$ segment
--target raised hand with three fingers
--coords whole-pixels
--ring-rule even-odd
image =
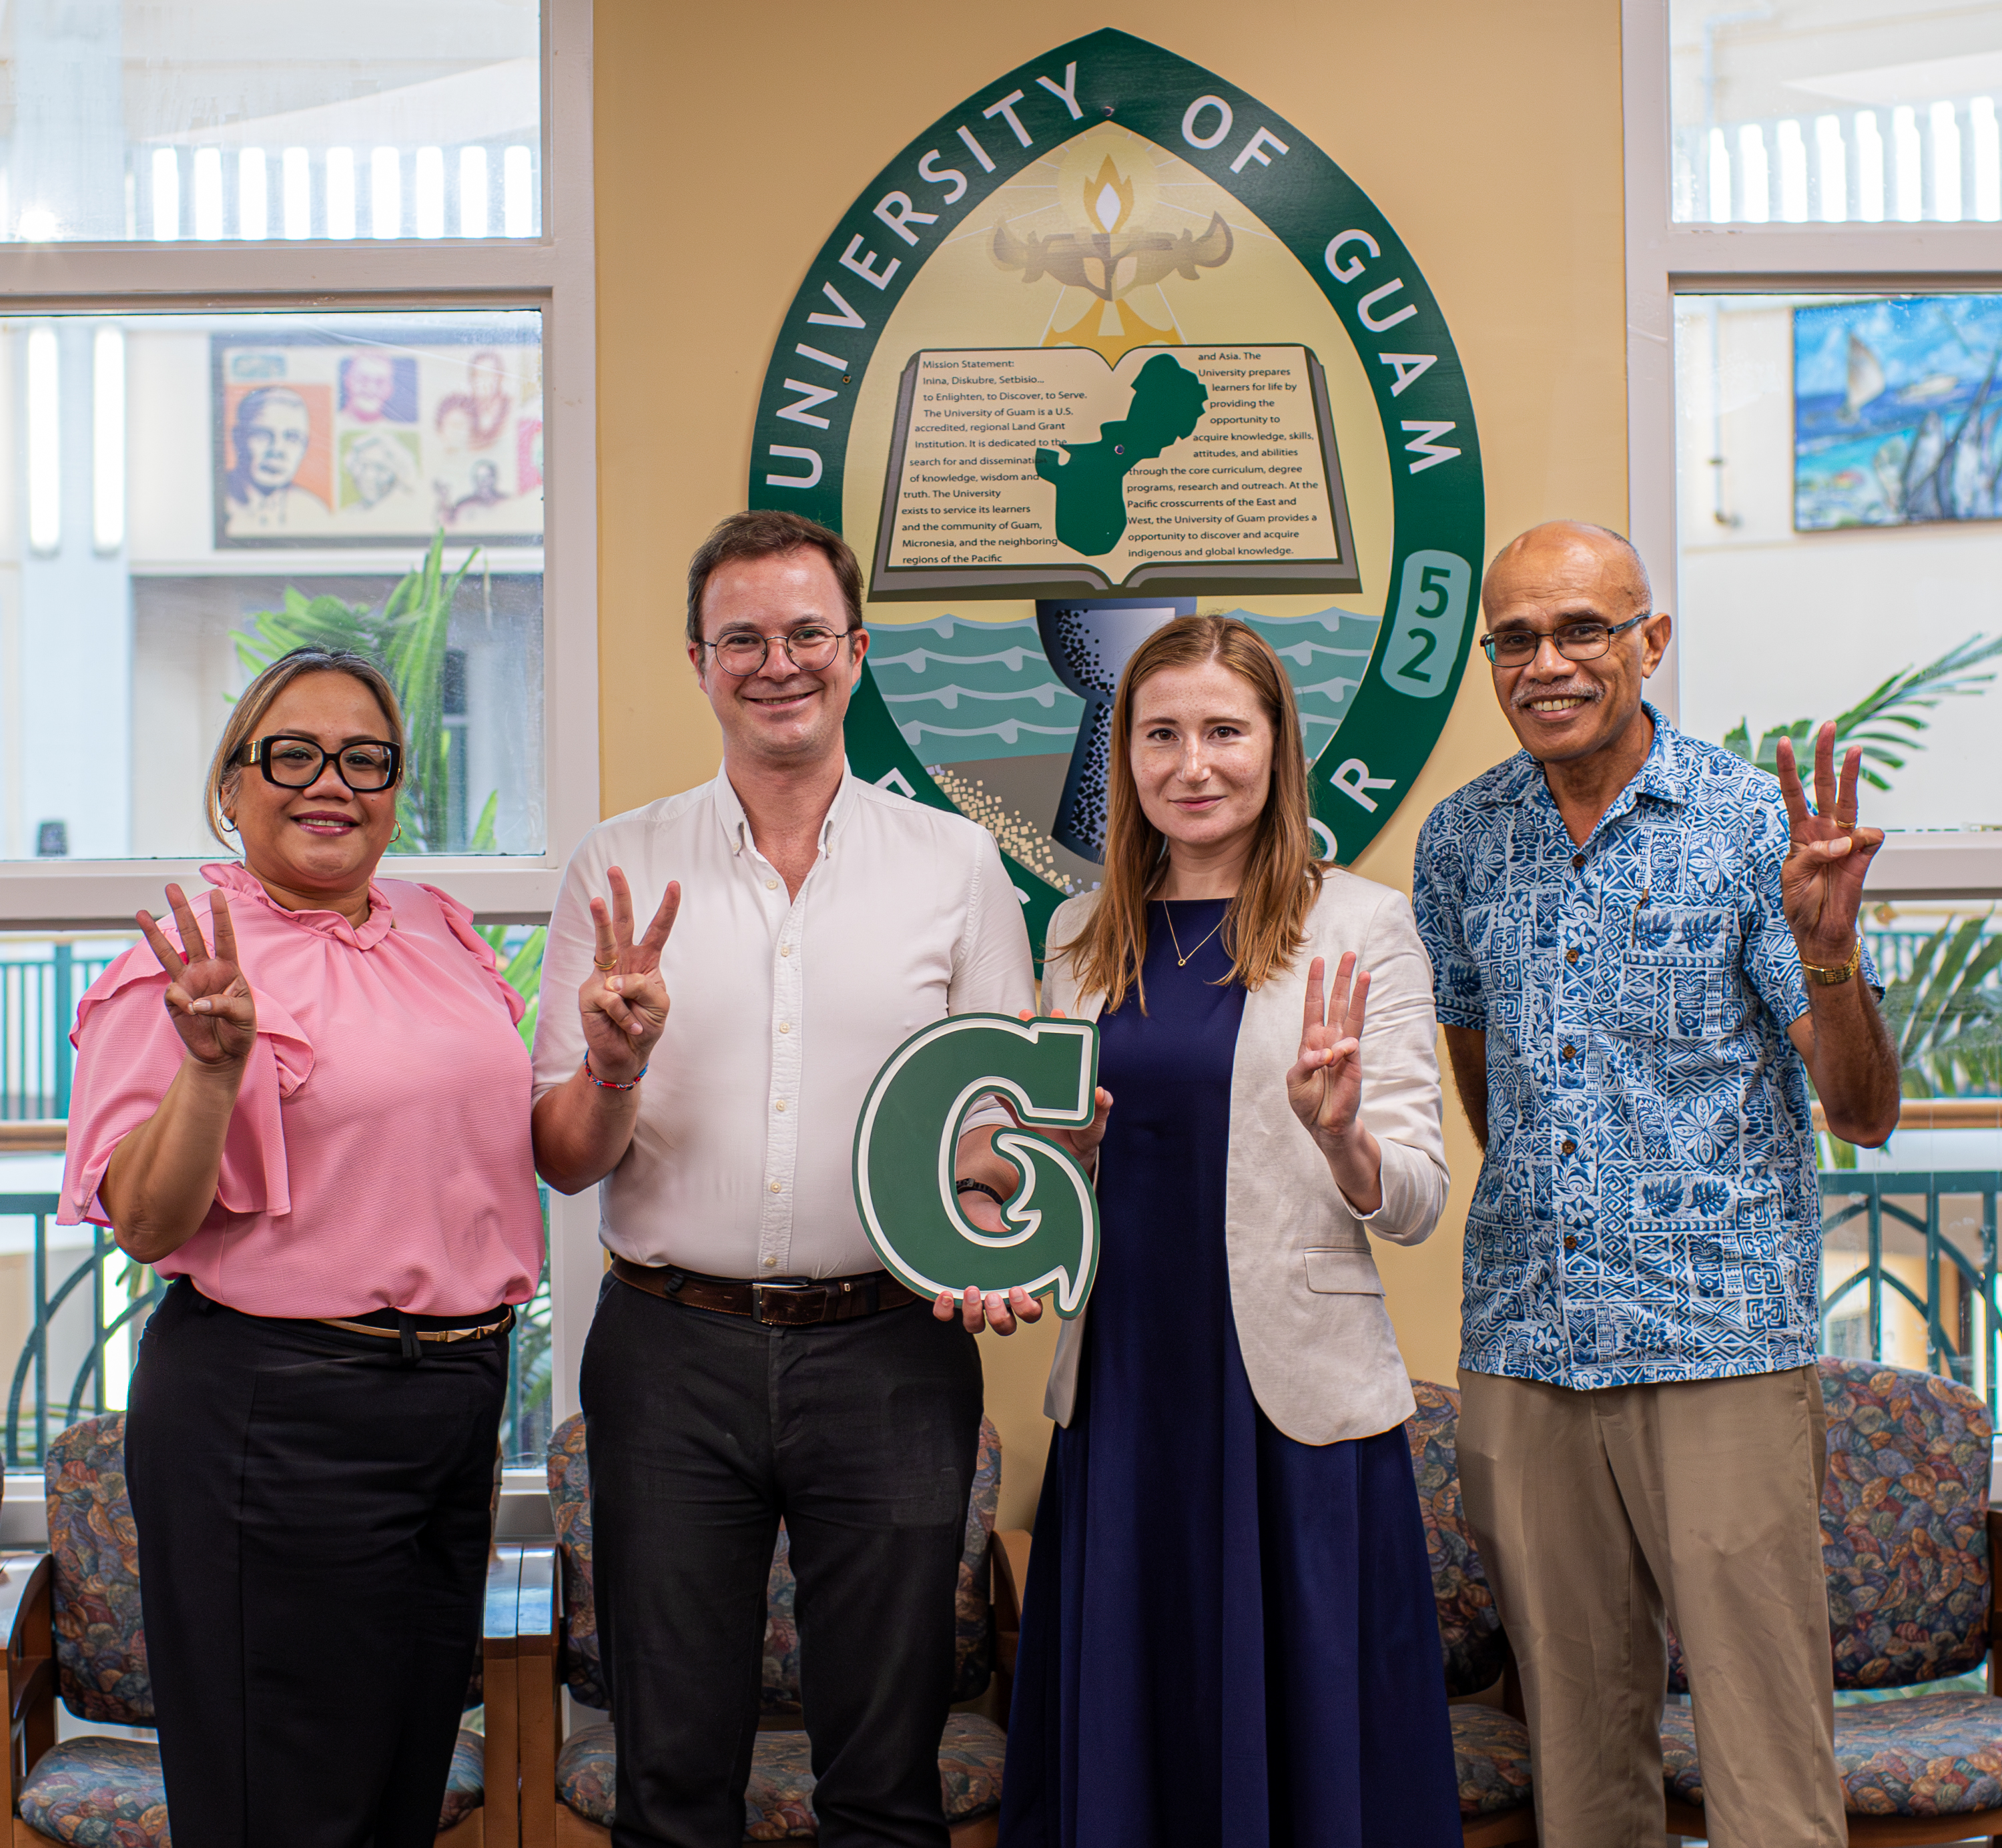
[[[1810,812],[1790,740],[1780,741],[1776,763],[1788,824],[1788,850],[1778,870],[1781,905],[1806,980],[1807,1011],[1787,1024],[1786,1032],[1808,1069],[1829,1131],[1839,1139],[1863,1146],[1881,1146],[1899,1119],[1900,1058],[1864,975],[1860,914],[1868,866],[1885,840],[1882,830],[1857,825],[1862,749],[1853,744],[1845,753],[1839,779],[1835,765],[1836,726],[1831,720],[1819,728],[1815,747],[1815,810]]]
[[[243,1065],[256,1044],[256,1008],[252,991],[239,965],[233,927],[226,898],[220,889],[211,892],[211,923],[214,947],[205,941],[192,906],[180,887],[169,883],[165,890],[183,947],[177,950],[150,913],[141,909],[135,921],[170,981],[164,998],[170,1017],[190,1057],[210,1069]]]
[[[1326,988],[1324,958],[1313,957],[1307,975],[1301,1041],[1296,1060],[1285,1078],[1289,1105],[1326,1157],[1345,1197],[1361,1212],[1372,1212],[1381,1205],[1380,1151],[1372,1133],[1358,1121],[1362,1095],[1361,1043],[1365,1024],[1370,975],[1357,971],[1355,954],[1345,952],[1338,964],[1331,993]]]
[[[1782,906],[1805,964],[1824,967],[1847,963],[1858,942],[1857,926],[1867,870],[1885,839],[1881,829],[1858,826],[1858,791],[1863,751],[1853,744],[1844,755],[1839,781],[1834,764],[1836,724],[1832,720],[1820,727],[1815,743],[1815,810],[1810,812],[1791,741],[1782,737],[1777,746],[1777,770],[1789,822],[1789,849],[1781,870]]]
[[[633,1081],[645,1067],[664,1030],[671,1004],[660,967],[661,955],[673,928],[682,894],[678,881],[670,881],[645,934],[635,942],[631,889],[621,868],[609,869],[611,901],[593,897],[590,907],[595,930],[594,967],[579,990],[579,1006],[588,1048],[587,1065],[596,1078],[616,1086]]]

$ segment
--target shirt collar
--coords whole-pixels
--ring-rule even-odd
[[[371,908],[368,918],[358,927],[338,912],[330,909],[291,910],[276,902],[259,879],[239,863],[212,863],[200,869],[208,884],[225,891],[232,905],[245,901],[293,928],[312,933],[364,951],[382,942],[394,928],[393,909],[382,885],[371,879],[368,889]]]
[[[1681,807],[1690,801],[1691,769],[1682,736],[1651,703],[1644,700],[1641,706],[1653,723],[1654,734],[1648,755],[1639,770],[1610,805],[1602,820],[1601,826],[1626,814],[1643,795]],[[1524,750],[1499,767],[1489,788],[1482,793],[1485,806],[1512,806],[1540,792],[1550,800],[1541,765]]]
[[[713,785],[717,818],[733,856],[755,850],[745,811],[724,767],[720,769]],[[830,855],[835,839],[854,811],[859,782],[844,757],[844,775],[821,828],[818,842],[821,856]]]

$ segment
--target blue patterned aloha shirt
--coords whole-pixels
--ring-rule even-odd
[[[1486,1034],[1489,1140],[1465,1230],[1462,1368],[1578,1389],[1749,1375],[1808,1364],[1814,1357],[1819,1285],[1819,1205],[1805,1069],[1786,1030],[1809,1006],[1796,947],[1781,910],[1780,877],[1789,830],[1777,780],[1721,748],[1679,734],[1650,706],[1656,732],[1648,758],[1580,849],[1569,839],[1538,763],[1524,751],[1463,787],[1432,812],[1418,844],[1414,909],[1433,965],[1439,1020]]]

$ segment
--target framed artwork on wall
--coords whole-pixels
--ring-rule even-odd
[[[1793,311],[1794,528],[1800,532],[2002,518],[2002,295],[1965,294],[1868,298],[1798,307]]]
[[[423,543],[441,530],[450,541],[540,545],[542,536],[542,347],[534,333],[488,328],[458,340],[436,328],[365,336],[329,332],[290,336],[213,334],[211,343],[214,543],[220,549]]]

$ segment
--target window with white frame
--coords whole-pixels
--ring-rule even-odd
[[[1879,224],[2002,221],[2002,19],[1989,4],[1913,6],[1898,0],[1675,0],[1671,9],[1672,202],[1676,222],[1753,225],[1773,223]]]
[[[392,621],[436,626],[423,684],[403,688],[421,733],[398,852],[425,855],[438,877],[488,915],[528,918],[547,904],[562,853],[595,816],[591,391],[592,351],[588,59],[549,55],[563,34],[588,40],[588,0],[366,0],[333,12],[194,0],[65,0],[0,14],[0,854],[8,888],[0,920],[116,919],[215,850],[200,821],[200,776],[232,698],[264,659],[305,639],[369,647]],[[551,379],[568,371],[566,418],[550,417]]]
[[[149,1276],[37,1215],[59,1174],[74,1001],[169,878],[198,887],[200,864],[222,855],[202,820],[202,778],[232,699],[263,662],[306,640],[379,651],[390,626],[428,626],[423,671],[399,689],[413,723],[413,759],[396,853],[423,855],[422,877],[467,901],[532,983],[534,941],[570,846],[597,818],[594,310],[589,0],[363,0],[334,10],[194,0],[39,0],[0,11],[0,1382],[37,1337],[30,1306],[78,1277],[0,1421],[9,1455],[72,1409],[122,1401],[122,1378]],[[574,1404],[574,1338],[542,1297],[525,1330],[521,1389],[549,1403],[553,1336],[556,1415]]]
[[[1903,1066],[1904,1114],[1886,1149],[1858,1152],[1822,1138],[1824,1347],[1953,1374],[1996,1400],[2002,1386],[1997,1230],[2002,1177],[2002,5],[1848,0],[1624,0],[1631,520],[1676,640],[1650,692],[1685,729],[1770,765],[1778,741],[1832,720],[1867,752],[1863,818],[1889,831],[1872,871],[1865,922]]]

